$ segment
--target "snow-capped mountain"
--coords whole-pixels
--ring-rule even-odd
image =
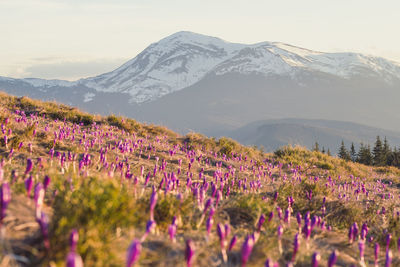
[[[101,75],[72,82],[57,80],[0,78],[0,90],[17,95],[24,95],[45,100],[54,100],[97,113],[106,114],[112,113],[130,116],[142,121],[162,124],[182,132],[193,130],[212,135],[223,134],[257,120],[292,118],[343,120],[400,131],[400,111],[398,101],[400,97],[400,64],[386,59],[355,53],[330,53],[318,52],[277,42],[265,42],[253,44],[243,44],[231,43],[218,38],[189,32],[178,32],[150,45],[138,55],[115,70]]]
[[[343,78],[347,78],[365,72],[382,78],[391,83],[394,78],[400,79],[400,65],[385,59],[353,53],[325,53],[308,50],[281,43],[272,43],[266,42],[248,45],[242,44],[230,43],[220,39],[190,32],[179,32],[152,44],[137,56],[114,71],[92,78],[84,79],[79,82],[90,88],[103,92],[122,92],[130,94],[132,102],[140,103],[154,100],[173,92],[181,90],[196,83],[210,73],[221,75],[231,72],[235,72],[244,74],[257,73],[264,75],[274,74],[295,77],[299,70],[315,71],[332,74]]]
[[[392,83],[394,79],[400,79],[400,64],[382,58],[353,53],[327,53],[317,52],[277,42],[266,42],[254,44],[244,44],[230,43],[218,38],[184,31],[169,36],[151,45],[134,58],[115,70],[98,76],[73,82],[57,80],[47,80],[30,78],[23,81],[37,88],[50,88],[55,86],[66,87],[81,85],[99,92],[120,93],[130,94],[130,102],[139,103],[151,101],[193,85],[211,73],[221,75],[234,72],[244,74],[257,73],[263,75],[284,75],[296,80],[296,75],[300,72],[306,71],[326,73],[347,79],[357,75],[367,75],[382,79],[388,83]]]

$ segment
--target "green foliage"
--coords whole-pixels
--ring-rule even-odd
[[[157,223],[157,225],[162,231],[166,231],[171,223],[173,216],[179,216],[183,215],[190,218],[193,212],[192,206],[193,208],[193,204],[190,199],[186,199],[186,200],[182,202],[174,196],[168,195],[157,202],[154,211],[154,218]],[[187,225],[183,225],[184,228],[189,227],[188,223]]]
[[[329,224],[340,229],[348,229],[355,221],[361,226],[365,221],[369,225],[373,225],[376,223],[377,217],[376,213],[378,209],[378,205],[370,203],[368,209],[364,210],[359,208],[359,206],[352,204],[345,204],[339,201],[331,201],[326,204],[327,214],[326,218]]]
[[[99,178],[86,178],[72,191],[67,187],[56,196],[53,204],[54,212],[50,228],[51,244],[52,248],[50,259],[58,261],[64,260],[68,247],[68,237],[71,230],[75,228],[79,230],[80,237],[78,247],[79,252],[88,266],[118,266],[121,264],[120,259],[116,258],[111,249],[114,236],[118,228],[125,228],[139,224],[141,219],[144,217],[142,213],[144,209],[143,205],[136,205],[131,192],[124,187],[119,186],[116,182],[109,180],[99,180]]]
[[[218,140],[217,145],[219,148],[219,152],[228,156],[230,156],[232,152],[234,152],[238,147],[238,143],[233,140],[229,138],[223,137],[222,137]]]
[[[118,117],[114,115],[111,115],[107,117],[106,120],[110,125],[117,127],[127,132],[131,133],[139,131],[141,128],[140,124],[135,121],[136,120],[126,118]]]

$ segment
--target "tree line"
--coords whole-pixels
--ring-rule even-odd
[[[392,148],[389,144],[386,138],[382,141],[380,136],[377,136],[373,149],[369,144],[367,145],[361,143],[358,152],[355,148],[354,143],[351,143],[350,149],[346,147],[343,140],[342,141],[338,151],[338,157],[345,160],[359,163],[367,165],[378,166],[394,166],[400,168],[400,149],[395,147]],[[315,143],[313,150],[315,151],[319,151],[319,144]],[[324,148],[321,152],[325,153]]]

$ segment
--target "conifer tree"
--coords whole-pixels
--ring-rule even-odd
[[[315,142],[314,146],[312,150],[313,151],[319,152],[319,146],[318,142]]]
[[[391,152],[390,147],[387,140],[386,136],[385,135],[384,141],[382,155],[382,160],[384,165],[389,165],[391,164],[388,164],[388,160],[390,156]]]
[[[366,146],[362,143],[361,142],[359,151],[357,155],[357,162],[367,165],[371,165],[372,163],[372,157],[370,148],[369,144],[368,146]]]
[[[354,163],[355,162],[357,158],[357,154],[354,146],[354,144],[352,141],[351,146],[350,153],[351,159]]]
[[[384,154],[382,142],[379,136],[377,136],[374,148],[373,149],[373,164],[376,166],[381,166],[385,165],[384,160]]]
[[[339,149],[339,153],[338,154],[339,158],[346,160],[350,160],[351,159],[350,154],[346,148],[344,144],[344,142],[342,139],[341,145]]]

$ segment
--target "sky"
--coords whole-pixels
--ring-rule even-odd
[[[245,1],[233,0],[98,0],[0,0],[0,76],[20,78],[27,77],[74,80],[85,77],[93,76],[113,70],[145,49],[148,45],[176,32],[184,30],[219,37],[227,41],[242,43],[255,43],[265,41],[283,42],[313,50],[331,52],[347,51],[364,53],[383,57],[400,62],[400,15],[400,0],[273,0],[249,0]]]

